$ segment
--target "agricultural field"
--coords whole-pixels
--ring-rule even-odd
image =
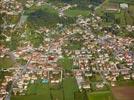
[[[70,78],[65,78],[63,81],[63,86],[64,92],[65,100],[74,100],[74,93],[78,91],[79,91],[76,81],[74,78],[68,77]]]
[[[134,96],[133,93],[134,95],[134,86],[123,86],[119,87],[114,87],[112,88],[112,92],[116,100],[133,100]]]
[[[103,91],[99,92],[87,93],[88,97],[88,100],[114,100],[112,95],[110,91]]]
[[[58,85],[54,84],[56,85],[52,84],[48,84],[50,83],[46,84],[42,83],[41,80],[36,81],[34,84],[29,84],[27,91],[24,93],[27,95],[23,96],[13,96],[12,95],[11,100],[37,100],[37,97],[40,100],[56,100],[54,99],[61,100],[74,100],[74,93],[79,91],[78,87],[77,86],[76,80],[74,78],[68,77],[67,79],[66,77],[63,81],[63,84],[56,84]]]
[[[11,100],[44,100],[45,97],[46,99],[45,95],[29,95],[25,96],[13,96],[12,95]],[[49,100],[49,99],[48,98],[48,100]]]
[[[116,82],[117,86],[134,86],[134,81],[132,80],[120,80]]]
[[[88,100],[88,98],[86,92],[87,91],[82,91],[84,92],[75,92],[75,98],[74,96],[75,100]]]

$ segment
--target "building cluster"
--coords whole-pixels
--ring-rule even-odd
[[[14,95],[24,95],[27,90],[29,84],[33,84],[40,79],[44,85],[49,83],[54,84],[58,84],[62,82],[66,73],[72,74],[73,72],[73,77],[75,77],[77,83],[80,90],[85,89],[92,89],[90,78],[94,77],[95,74],[99,76],[102,80],[97,81],[95,85],[96,88],[103,88],[105,85],[116,86],[119,80],[134,80],[134,52],[130,48],[133,46],[134,40],[133,38],[115,36],[108,31],[104,29],[100,26],[101,18],[91,13],[91,18],[85,18],[78,16],[76,23],[67,27],[63,27],[63,29],[58,31],[49,29],[45,27],[42,27],[34,31],[40,34],[46,34],[43,38],[43,44],[36,48],[32,46],[32,43],[25,41],[24,46],[18,46],[16,50],[11,52],[9,49],[4,47],[5,46],[0,46],[0,58],[4,57],[5,54],[8,55],[16,62],[14,67],[10,68],[9,67],[9,71],[13,71],[12,76],[4,76],[4,80],[0,86],[0,99],[2,99],[9,93],[7,90],[7,85],[12,81],[11,88]],[[14,0],[2,0],[1,2],[3,10],[2,11],[9,14],[20,13],[23,9],[20,3]],[[59,66],[57,62],[60,59],[64,58],[66,56],[73,60],[73,65],[71,65],[72,69],[68,73],[64,68],[64,66]],[[62,8],[61,8],[59,12],[60,16],[64,16],[64,10],[68,9],[73,6],[68,5]],[[96,35],[98,34],[93,34],[92,30],[102,30],[101,32],[106,34],[100,36]],[[33,0],[28,0],[26,6],[31,7],[33,3]],[[133,31],[134,26],[127,26],[127,30]],[[51,37],[50,34],[59,34],[60,32],[60,36],[56,37]],[[38,1],[38,5],[44,4],[44,0]],[[22,64],[18,61],[22,61],[22,60],[27,62],[24,64]],[[25,38],[25,32],[21,36]],[[62,27],[62,24],[58,24],[58,25]],[[73,5],[76,6],[78,5]]]
[[[21,13],[23,9],[22,4],[18,2],[15,0],[2,0],[0,1],[1,9],[1,13],[6,13],[8,15],[17,15]]]

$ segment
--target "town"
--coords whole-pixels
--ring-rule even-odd
[[[59,3],[62,1],[44,0],[0,0],[1,10],[1,17],[2,15],[1,21],[0,46],[0,100],[46,100],[98,100],[99,96],[102,97],[100,100],[132,100],[134,96],[134,36],[134,12],[129,11],[129,7],[134,7],[134,5],[127,2],[117,5],[112,3],[107,9],[104,4],[108,3],[113,0],[99,0],[102,1],[100,5],[95,7],[91,4],[87,6],[89,10],[81,10],[78,3]],[[129,17],[130,21],[121,19],[120,24],[118,18],[114,23],[113,15],[109,15],[108,11],[109,12],[120,13],[126,14],[127,9],[129,12],[133,13]],[[97,12],[100,10],[106,9],[105,14],[101,17]],[[104,8],[99,8],[101,4]],[[121,94],[117,93],[122,90]],[[131,94],[127,94],[130,90]],[[120,87],[124,89],[120,90]],[[123,94],[126,90],[126,94]],[[94,9],[96,11],[91,11]],[[120,94],[122,98],[119,97]]]

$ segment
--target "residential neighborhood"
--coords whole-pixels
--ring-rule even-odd
[[[133,17],[134,13],[128,10],[131,16],[130,15],[131,22],[125,17],[125,23],[121,18],[120,23],[117,23],[120,18],[113,18],[115,17],[121,17],[127,16],[127,10],[134,6],[134,5],[127,2],[122,2],[117,6],[115,0],[111,3],[112,0],[100,0],[99,5],[95,5],[89,0],[91,4],[87,4],[87,9],[82,6],[83,4],[86,6],[84,2],[65,2],[58,0],[55,1],[51,0],[0,0],[1,10],[1,17],[0,21],[1,25],[0,42],[0,100],[72,100],[99,100],[99,95],[101,100],[133,100],[134,86],[134,25],[134,21]],[[115,16],[113,17],[112,12],[116,13]],[[121,98],[117,97],[121,94]],[[127,92],[123,94],[125,90]],[[117,93],[121,91],[120,94]],[[122,90],[118,89],[123,88]],[[102,16],[102,12],[104,13]]]

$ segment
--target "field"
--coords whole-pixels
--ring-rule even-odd
[[[110,2],[119,3],[123,3],[134,4],[133,0],[110,0]]]
[[[13,62],[11,59],[12,58],[7,57],[1,58],[0,56],[0,68],[7,68],[12,67],[14,63]]]
[[[88,97],[88,100],[113,100],[113,99],[112,95],[110,91],[103,91],[99,92],[87,93]]]
[[[11,100],[44,100],[45,97],[46,99],[45,95],[30,95],[26,96],[13,96],[12,95]],[[48,98],[48,100],[49,100],[49,99]]]
[[[25,93],[27,94],[24,96],[13,96],[12,95],[11,100],[74,100],[74,93],[78,91],[77,83],[76,82],[74,78],[68,77],[69,78],[65,78],[63,81],[63,84],[56,85],[52,84],[54,85],[47,83],[49,84],[43,84],[41,81],[41,80],[36,81],[34,84],[29,84],[27,91]]]
[[[70,77],[71,78],[67,78],[63,80],[63,86],[64,92],[65,100],[74,100],[74,94],[77,90],[78,92],[78,87],[76,82],[75,79]]]
[[[65,15],[71,17],[77,17],[79,15],[86,16],[84,17],[89,16],[90,12],[89,14],[89,10],[85,10],[77,9],[69,9],[65,11]]]
[[[82,91],[84,92],[75,92],[75,98],[74,96],[75,100],[88,100],[88,98],[86,92],[87,91]]]
[[[133,100],[134,96],[134,86],[124,86],[120,87],[116,87],[112,88],[112,90],[113,94],[116,99],[117,100]]]
[[[49,85],[47,84],[40,83],[42,82],[38,80],[39,81],[37,81],[33,84],[29,84],[28,88],[26,92],[26,96],[12,96],[11,100],[39,100],[37,99],[41,100],[44,100],[44,98],[47,100],[51,100],[50,93]]]
[[[132,80],[120,80],[116,82],[117,86],[134,86],[134,81]]]
[[[125,24],[129,25],[133,25],[134,24],[133,15],[133,10],[132,10],[134,6],[132,3],[129,4],[128,11],[126,10],[127,11],[123,10],[120,10],[120,8],[119,4],[114,2],[109,2],[112,1],[116,1],[120,2],[118,1],[122,2],[120,1],[125,2],[129,2],[127,1],[131,2],[131,0],[112,0],[108,1],[110,0],[105,0],[105,2],[100,6],[96,9],[96,14],[100,16],[103,16],[104,18],[104,15],[106,20],[106,17],[111,20],[109,23],[112,24],[115,22],[120,25],[123,26],[127,25]],[[108,12],[109,16],[105,16],[105,13]],[[103,21],[105,22],[101,24],[103,24],[106,25],[108,22]],[[109,9],[117,9],[117,11],[111,10]]]
[[[73,60],[67,57],[66,57],[59,59],[58,64],[60,66],[64,69],[67,70],[71,70],[73,65]]]

